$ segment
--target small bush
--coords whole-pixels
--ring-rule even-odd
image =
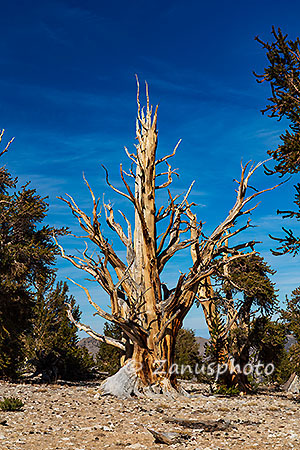
[[[22,401],[19,398],[15,397],[4,397],[2,401],[0,401],[0,409],[3,411],[17,411],[21,410],[24,405]]]
[[[228,387],[224,385],[219,385],[215,392],[213,393],[219,395],[232,396],[236,396],[240,394],[240,391],[238,387],[234,386]]]

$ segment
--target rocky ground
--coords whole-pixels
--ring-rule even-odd
[[[20,449],[29,450],[79,450],[164,449],[173,448],[195,450],[255,449],[300,450],[300,405],[295,395],[280,393],[262,393],[258,395],[229,398],[210,396],[206,386],[187,384],[195,396],[191,398],[181,398],[174,400],[162,398],[121,400],[107,396],[96,400],[97,387],[96,383],[43,385],[13,384],[2,382],[0,386],[0,397],[16,396],[24,402],[24,408],[18,412],[0,412],[0,450]],[[155,443],[153,435],[148,430],[149,428],[155,432],[176,432],[167,436],[171,439],[169,444]],[[189,419],[182,422],[176,419]]]

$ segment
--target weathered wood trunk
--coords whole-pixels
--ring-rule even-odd
[[[132,359],[136,365],[137,369],[137,374],[144,386],[156,385],[158,389],[160,386],[164,386],[165,380],[169,380],[171,384],[176,378],[175,374],[172,373],[172,367],[174,363],[174,338],[171,334],[164,337],[160,342],[155,344],[151,348],[150,343],[148,348],[142,348],[137,345],[134,346],[134,351]]]
[[[184,393],[178,386],[174,362],[176,336],[181,325],[179,320],[176,326],[169,329],[166,335],[159,342],[154,335],[149,337],[144,346],[140,346],[138,343],[133,344],[133,352],[131,358],[125,360],[123,366],[118,373],[104,382],[101,388],[104,393],[108,393],[122,397],[126,397],[134,394],[145,393],[150,395],[161,394],[172,396],[176,395],[176,392]],[[124,382],[127,373],[128,378],[127,382]]]
[[[156,392],[165,392],[176,387],[176,374],[171,372],[174,362],[175,340],[182,323],[180,319],[172,320],[172,314],[168,315],[162,311],[162,289],[158,265],[156,225],[156,155],[157,145],[156,110],[153,116],[153,121],[149,105],[147,105],[147,114],[145,118],[142,112],[138,110],[137,131],[138,142],[136,156],[137,161],[135,177],[135,223],[133,245],[134,259],[129,270],[131,279],[135,287],[134,292],[127,292],[129,303],[136,305],[137,311],[136,319],[142,330],[147,330],[143,342],[134,340],[132,336],[133,342],[133,352],[130,363],[130,370],[136,373],[136,387],[142,390],[148,386]],[[164,328],[164,334],[160,334]]]

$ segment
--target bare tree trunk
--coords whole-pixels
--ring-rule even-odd
[[[177,326],[173,326],[160,342],[153,336],[143,347],[138,344],[133,344],[133,352],[132,357],[123,362],[124,364],[117,374],[109,378],[103,383],[101,388],[103,392],[125,397],[133,394],[144,393],[148,395],[161,394],[172,396],[176,395],[176,392],[183,392],[178,385],[174,368],[175,339],[181,324],[178,322]],[[128,381],[123,383],[127,375]]]

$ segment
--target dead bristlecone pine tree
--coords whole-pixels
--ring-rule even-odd
[[[249,220],[237,228],[237,219],[250,213],[255,207],[247,205],[250,201],[266,190],[256,191],[247,197],[246,193],[250,177],[260,165],[242,167],[235,203],[225,219],[207,238],[202,232],[202,226],[192,209],[196,206],[188,200],[193,183],[182,196],[173,196],[168,189],[168,203],[158,208],[156,204],[157,193],[171,184],[175,173],[168,161],[176,153],[180,140],[170,154],[157,158],[157,106],[154,110],[149,102],[148,87],[146,83],[146,105],[143,109],[140,104],[139,84],[137,79],[137,108],[135,152],[131,153],[125,148],[126,153],[131,163],[131,169],[127,174],[120,165],[120,173],[124,188],[123,192],[110,183],[107,169],[105,169],[107,184],[119,195],[126,198],[134,211],[134,224],[130,223],[125,214],[120,212],[127,230],[116,221],[112,204],[104,204],[105,218],[107,224],[117,235],[127,249],[127,261],[123,261],[102,233],[100,200],[96,198],[87,180],[85,180],[93,202],[93,210],[91,218],[80,208],[71,196],[62,199],[69,207],[89,239],[96,247],[98,251],[89,252],[87,243],[81,257],[68,255],[60,245],[63,258],[69,260],[75,267],[84,271],[97,282],[110,298],[111,307],[110,312],[104,311],[94,300],[86,287],[78,285],[84,289],[90,304],[94,306],[96,314],[120,326],[125,338],[118,340],[100,335],[88,326],[74,320],[70,311],[69,316],[79,329],[85,331],[94,338],[123,350],[122,369],[101,384],[101,392],[121,397],[144,394],[153,395],[161,393],[172,396],[181,392],[173,369],[175,341],[184,319],[191,308],[206,279],[234,259],[245,255],[245,249],[252,249],[247,254],[253,254],[254,241],[241,243],[231,247],[223,244],[250,226]],[[191,267],[187,273],[180,273],[175,288],[168,290],[161,280],[163,270],[170,259],[179,251],[190,247]],[[224,252],[231,255],[223,259]],[[159,184],[163,176],[167,178]]]

